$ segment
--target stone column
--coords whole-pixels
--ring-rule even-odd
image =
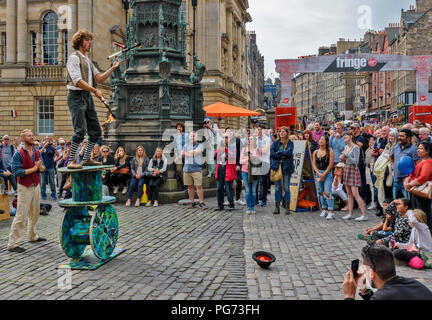
[[[7,0],[6,9],[6,18],[7,50],[7,59],[6,64],[15,64],[17,60],[16,59],[16,37],[17,33],[16,24],[16,12],[17,14],[16,5],[16,0]]]
[[[36,33],[36,39],[35,43],[36,45],[35,52],[36,56],[35,61],[37,63],[41,63],[42,59],[41,58],[42,49],[41,51],[41,33],[39,28]]]
[[[92,18],[92,7],[91,5],[92,1],[90,0],[77,0],[78,12],[79,12],[77,24],[78,29],[86,29],[91,32],[92,24],[91,26]]]
[[[28,42],[27,19],[27,0],[18,0],[17,11],[17,62],[20,63],[24,63],[24,64],[28,62],[28,47],[27,49]]]
[[[71,53],[75,50],[72,47],[72,39],[73,35],[77,30],[77,0],[68,0],[68,4],[71,9],[71,19],[72,19],[70,24],[71,28],[72,29],[68,30],[68,52]]]
[[[233,8],[234,7],[230,6],[227,9],[227,32],[229,41],[228,48],[228,77],[232,78],[233,76],[233,34],[232,29],[233,17]]]
[[[64,61],[64,52],[63,35],[63,30],[59,29],[58,32],[58,41],[57,39],[58,46],[58,50],[57,48],[58,55],[57,59],[58,65],[63,65]]]
[[[238,75],[237,80],[239,84],[240,88],[241,87],[242,81],[242,60],[241,56],[243,51],[242,50],[241,44],[242,42],[241,37],[242,39],[242,27],[241,22],[239,25],[238,23],[237,34],[237,40],[238,52],[237,65]]]

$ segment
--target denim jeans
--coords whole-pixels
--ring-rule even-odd
[[[52,169],[45,169],[45,171],[44,172],[40,174],[41,178],[41,195],[42,197],[46,197],[46,185],[49,183],[51,191],[51,195],[52,197],[56,196],[55,174],[55,168],[50,168]]]
[[[394,199],[398,199],[401,198],[400,194],[402,193],[402,197],[407,199],[410,199],[408,191],[406,191],[403,185],[403,181],[399,181],[401,182],[394,181],[393,184],[393,197]]]
[[[245,187],[245,195],[247,206],[247,210],[251,211],[255,211],[255,207],[257,203],[257,198],[256,189],[259,179],[254,180],[253,183],[248,183],[248,173],[246,172],[242,172],[241,171],[243,180]]]
[[[137,195],[137,199],[141,199],[141,198],[143,194],[143,187],[145,183],[145,177],[141,177],[138,181],[135,176],[132,176],[129,186],[128,193],[128,199],[132,199],[133,194],[137,188],[138,187]]]
[[[288,207],[290,204],[290,198],[291,200],[290,193],[290,183],[291,175],[290,175],[283,173],[283,178],[275,183],[275,201],[279,204],[282,199],[282,180],[285,192],[284,198],[287,205]]]
[[[221,209],[222,208],[224,207],[223,202],[224,204],[224,189],[226,190],[227,198],[228,198],[229,206],[234,209],[234,198],[233,185],[233,181],[225,181],[226,170],[226,166],[220,165],[219,166],[218,172],[217,187],[217,197],[218,205]]]
[[[318,181],[319,177],[320,176],[316,175],[317,185],[317,189],[322,209],[324,210],[328,210],[333,211],[334,209],[334,198],[332,192],[333,175],[331,171],[326,175],[324,182],[320,182]],[[321,174],[325,172],[325,170],[321,170],[317,169]],[[325,194],[326,191],[329,195],[329,197],[328,198]]]

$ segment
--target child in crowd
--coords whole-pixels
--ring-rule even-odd
[[[343,210],[341,211],[347,211],[348,209],[348,197],[346,193],[343,188],[343,182],[342,184],[344,166],[345,166],[343,162],[341,162],[336,165],[334,172],[334,177],[335,175],[332,185],[332,195],[340,197],[345,204],[345,207],[341,209]]]
[[[393,234],[378,240],[374,243],[384,245],[388,247],[391,240],[394,238],[395,241],[399,243],[405,243],[409,241],[411,232],[411,227],[408,220],[408,212],[411,211],[411,201],[405,198],[403,199],[398,199],[394,201],[397,207],[397,211],[394,229]]]
[[[372,228],[368,228],[364,231],[366,231],[366,235],[359,234],[357,237],[361,240],[365,240],[370,243],[375,241],[386,237],[393,234],[394,227],[397,211],[397,207],[396,202],[392,201],[392,199],[385,199],[383,203],[383,209],[385,214],[383,218],[383,222],[380,223]]]
[[[429,228],[427,224],[427,217],[425,212],[419,209],[415,209],[415,210],[407,212],[408,221],[412,229],[408,243],[402,243],[396,242],[394,246],[394,255],[396,259],[404,262],[408,265],[411,259],[417,256],[417,257],[421,258],[421,253],[419,251],[432,252],[432,237]]]

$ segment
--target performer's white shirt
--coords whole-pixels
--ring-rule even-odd
[[[71,55],[68,59],[67,65],[67,69],[71,77],[73,83],[76,84],[80,80],[85,80],[86,79],[82,79],[81,71],[80,66],[80,61],[79,57],[75,55]],[[78,54],[79,54],[86,59],[88,65],[89,75],[89,80],[88,84],[92,87],[93,87],[93,73],[96,75],[100,73],[96,67],[92,64],[90,63],[90,59],[85,55],[84,55],[79,51],[77,50]],[[68,90],[84,90],[76,86],[73,86],[67,85]]]

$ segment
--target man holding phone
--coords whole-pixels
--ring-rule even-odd
[[[55,168],[56,164],[54,159],[60,155],[57,149],[53,147],[53,144],[51,140],[51,136],[46,136],[43,146],[39,150],[42,160],[44,166],[46,170],[41,174],[41,192],[42,200],[46,200],[46,185],[49,183],[51,191],[51,196],[53,200],[57,199],[56,195],[55,172]]]
[[[346,273],[342,287],[345,300],[354,300],[358,285],[362,282],[364,284],[368,281],[371,283],[372,287],[378,289],[375,293],[370,289],[361,290],[360,295],[364,300],[432,300],[432,292],[425,286],[417,280],[402,277],[397,275],[394,258],[392,251],[383,245],[377,245],[375,246],[367,246],[362,249],[362,264],[364,273],[358,273],[356,277],[353,270],[350,270]],[[356,262],[353,261],[351,269],[356,269]]]

